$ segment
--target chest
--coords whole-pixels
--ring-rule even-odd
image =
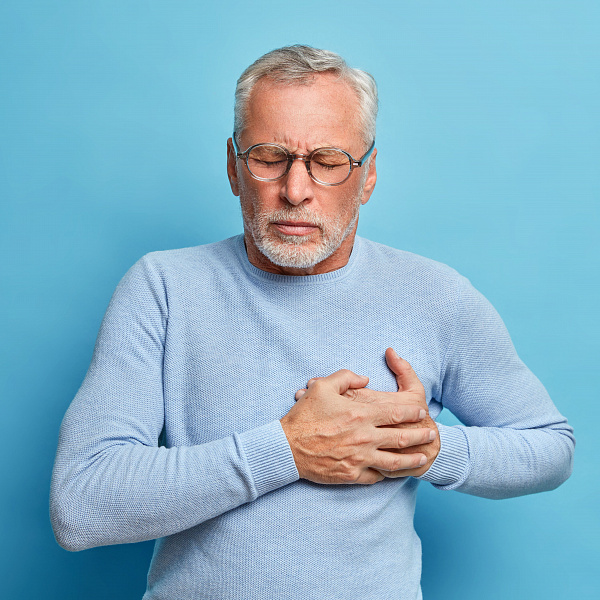
[[[403,317],[405,310],[391,311],[373,301],[367,301],[338,285],[315,296],[314,290],[293,288],[281,290],[275,295],[257,289],[245,288],[197,290],[194,300],[171,302],[169,311],[163,371],[166,441],[168,446],[199,444],[247,430],[284,416],[293,405],[295,392],[305,387],[309,378],[328,375],[340,369],[349,369],[370,378],[369,387],[383,391],[397,391],[395,379],[385,362],[384,351],[390,346],[411,363],[425,387],[428,401],[436,397],[444,348],[437,331],[435,319],[419,318],[419,326]]]

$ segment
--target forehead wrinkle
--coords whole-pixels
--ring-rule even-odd
[[[246,145],[261,143],[275,143],[286,147],[290,152],[298,154],[307,154],[318,148],[327,147],[336,147],[352,153],[354,146],[362,145],[362,137],[356,115],[358,100],[354,91],[346,84],[326,76],[320,76],[310,85],[283,85],[267,80],[258,81],[253,90],[247,108],[244,132],[252,132],[250,138],[246,138]]]
[[[292,137],[284,134],[285,135],[276,136],[277,141],[274,142],[284,147],[294,154],[308,154],[315,150],[320,148],[333,147],[339,148],[341,145],[317,138],[313,141],[307,141]]]

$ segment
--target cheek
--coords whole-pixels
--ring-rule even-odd
[[[268,200],[265,196],[264,190],[259,194],[255,187],[252,185],[243,184],[240,188],[240,203],[243,216],[247,219],[252,219],[259,215],[271,210]]]
[[[360,197],[359,190],[356,186],[351,190],[346,190],[337,197],[335,205],[337,210],[336,214],[341,217],[347,219],[351,218],[354,214],[356,207],[360,205]]]
[[[240,188],[241,193],[240,195],[242,206],[246,206],[255,213],[266,212],[276,210],[280,208],[280,204],[278,190],[268,186],[263,185],[258,188],[254,185],[254,179],[251,183],[246,181]]]

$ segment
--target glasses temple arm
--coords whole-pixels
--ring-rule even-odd
[[[359,161],[355,161],[355,166],[361,167],[368,158],[369,158],[373,151],[375,147],[375,141],[374,139],[370,147],[367,151],[361,158]]]
[[[239,150],[239,148],[236,141],[236,134],[235,130],[232,134],[232,139],[234,150],[236,154],[236,156],[241,157],[242,154]]]

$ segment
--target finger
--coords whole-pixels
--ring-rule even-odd
[[[317,377],[315,378],[311,378],[307,383],[307,387],[309,386],[316,381],[320,379],[322,379],[322,377]]]
[[[388,348],[385,353],[386,361],[389,367],[395,375],[399,391],[421,391],[423,387],[421,382],[409,363],[404,359],[400,358],[393,348]]]
[[[427,428],[378,428],[378,433],[377,442],[379,449],[403,449],[430,443],[436,438],[437,434],[435,430]]]
[[[380,392],[366,388],[362,388],[358,389],[349,389],[342,395],[354,401],[370,404],[371,403],[375,403],[390,402],[390,395],[397,393],[385,392]]]
[[[400,454],[384,450],[380,450],[375,454],[373,468],[377,470],[386,477],[394,476],[398,477],[407,476],[406,471],[411,471],[419,468],[426,464],[427,460],[426,455],[420,453],[408,454]],[[403,473],[396,475],[397,472]]]
[[[404,469],[400,470],[392,471],[379,470],[378,472],[386,478],[402,478],[406,477],[413,476],[418,469],[414,469]]]
[[[308,389],[300,389],[302,390],[298,390],[295,394],[295,400],[297,401],[299,400],[306,394],[307,390]]]
[[[422,465],[420,467],[411,469],[407,469],[390,472],[382,471],[384,470],[378,471],[386,478],[393,478],[406,477],[410,476],[417,477],[423,474],[428,469]]]
[[[368,383],[369,379],[365,376],[358,375],[351,371],[346,369],[342,369],[326,377],[316,379],[312,385],[312,386],[322,384],[330,386],[339,394],[344,394],[349,388],[360,388],[365,387]]]
[[[362,388],[358,389],[349,389],[342,395],[355,401],[370,404],[384,404],[393,403],[401,405],[420,405],[427,410],[427,407],[424,401],[423,392],[384,392],[367,388]]]
[[[423,407],[416,404],[408,404],[404,405],[396,403],[388,403],[382,404],[371,404],[370,408],[372,417],[372,423],[378,427],[389,425],[398,425],[402,423],[414,423],[420,421],[426,417],[427,413]]]
[[[385,474],[375,469],[369,469],[371,468],[365,470],[355,482],[357,484],[361,484],[370,485],[381,481],[386,478]]]
[[[378,472],[386,478],[396,478],[407,477],[412,476],[417,477],[423,474],[425,471],[424,467],[426,463],[416,468],[412,468],[393,471],[378,470]]]

